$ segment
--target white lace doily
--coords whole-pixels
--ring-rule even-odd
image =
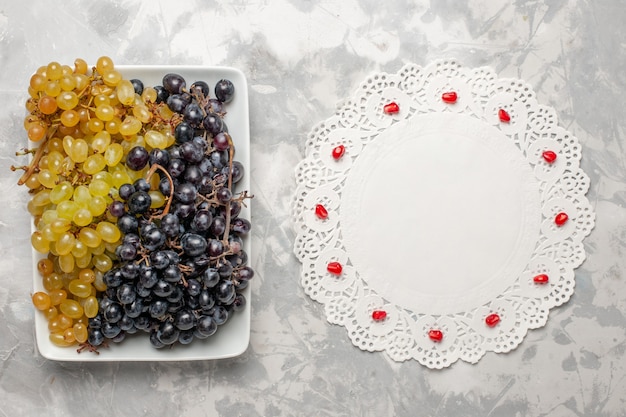
[[[381,73],[370,76],[333,116],[314,127],[307,139],[305,159],[296,167],[297,189],[292,209],[297,235],[294,252],[303,264],[301,282],[307,295],[324,305],[328,322],[346,327],[353,344],[366,351],[385,351],[394,361],[413,359],[430,368],[445,368],[460,359],[475,364],[487,351],[506,352],[519,346],[528,331],[546,324],[550,308],[566,303],[575,289],[574,271],[586,258],[582,241],[594,226],[595,216],[585,195],[590,181],[580,168],[581,148],[576,138],[557,125],[555,110],[537,103],[532,87],[517,79],[499,79],[490,68],[468,69],[448,59],[422,67],[414,64],[406,65],[396,74]]]

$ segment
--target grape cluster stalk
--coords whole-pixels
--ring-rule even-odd
[[[164,74],[161,85],[146,87],[140,79],[125,80],[110,58],[103,55],[91,69],[83,59],[77,59],[72,67],[53,62],[39,68],[30,80],[24,125],[33,148],[17,154],[30,155],[30,164],[12,169],[25,171],[17,183],[27,187],[31,196],[27,208],[35,220],[31,241],[34,250],[44,255],[37,265],[44,290],[32,293],[32,303],[47,319],[50,341],[57,346],[72,346],[97,352],[99,347],[120,342],[133,333],[144,333],[155,349],[211,337],[233,315],[247,306],[243,292],[254,275],[242,243],[252,224],[240,214],[250,196],[247,191],[236,192],[236,187],[244,175],[244,166],[235,159],[235,147],[223,117],[235,93],[235,86],[227,79],[218,80],[213,90],[201,79],[188,86],[181,74]]]

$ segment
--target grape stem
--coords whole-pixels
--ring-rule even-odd
[[[57,129],[57,125],[52,125],[48,131],[46,137],[45,137],[35,153],[32,160],[23,174],[18,181],[17,184],[21,186],[27,181],[34,172],[38,164],[44,153],[46,146],[47,141],[55,134]]]
[[[173,179],[165,168],[158,164],[153,164],[147,173],[145,179],[149,182],[153,174],[158,170],[163,172],[167,178],[170,185],[170,194],[164,209],[160,215],[154,217],[160,219],[169,213],[174,194],[174,186]]]

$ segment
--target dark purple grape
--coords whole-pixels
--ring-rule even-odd
[[[212,234],[214,236],[219,237],[223,235],[225,231],[226,227],[226,222],[224,217],[220,216],[215,216],[217,217],[214,217],[213,221],[209,230]]]
[[[245,308],[246,304],[246,299],[244,295],[242,294],[237,294],[233,302],[233,310],[236,311],[241,311]]]
[[[147,164],[149,160],[149,154],[147,150],[142,146],[136,146],[129,150],[126,160],[126,166],[133,170],[138,171],[144,168]]]
[[[236,274],[238,279],[247,281],[253,278],[254,274],[254,272],[252,268],[245,266],[238,270]]]
[[[239,236],[232,234],[230,234],[228,238],[228,246],[231,251],[235,254],[237,254],[242,250],[243,244],[243,240]],[[236,266],[238,265],[234,265],[232,266]]]
[[[143,178],[139,178],[133,183],[133,187],[134,185],[136,191],[141,191],[146,192],[146,193],[150,191],[150,184]]]
[[[170,175],[175,178],[179,176],[185,171],[186,165],[184,161],[184,160],[177,158],[172,158],[167,166],[167,170]]]
[[[162,251],[158,250],[151,253],[150,254],[150,261],[152,266],[158,270],[161,270],[168,266],[170,262],[169,263],[169,258],[165,252],[166,251]]]
[[[232,166],[232,179],[233,183],[237,183],[243,178],[245,171],[244,167],[242,163],[238,161],[233,161]]]
[[[148,312],[151,318],[159,319],[163,317],[168,313],[169,304],[166,300],[158,299],[152,301],[148,308]]]
[[[180,147],[183,158],[186,162],[195,164],[200,162],[204,156],[204,151],[200,145],[192,140],[188,142],[183,143]]]
[[[125,201],[127,201],[130,196],[136,191],[133,185],[126,183],[128,184],[123,184],[119,187],[118,194],[121,199]]]
[[[195,323],[195,317],[191,311],[187,309],[183,309],[176,313],[174,320],[174,325],[180,330],[188,330],[194,327]]]
[[[207,253],[212,257],[217,257],[223,254],[224,250],[224,248],[223,244],[221,240],[215,239],[211,239],[208,243]]]
[[[149,161],[150,165],[158,165],[164,168],[166,168],[169,164],[170,159],[170,155],[168,151],[161,149],[155,148],[150,151],[149,156]]]
[[[158,280],[156,284],[152,287],[152,291],[154,295],[164,298],[170,295],[174,290],[174,288],[172,284],[164,280]]]
[[[103,281],[105,285],[109,288],[115,288],[119,286],[124,282],[124,278],[119,269],[112,269],[108,271],[103,275]],[[100,308],[104,306],[101,302]]]
[[[150,317],[142,314],[134,319],[135,326],[137,329],[144,330],[148,330],[150,326]]]
[[[108,209],[109,213],[114,217],[118,218],[125,214],[126,212],[124,203],[120,201],[114,201],[109,205]]]
[[[208,268],[203,274],[203,282],[206,288],[210,288],[215,287],[220,280],[220,277],[218,272],[216,268]]]
[[[144,87],[144,85],[142,81],[138,79],[131,79],[130,81],[133,86],[135,93],[136,94],[141,95],[143,91]]]
[[[204,113],[201,107],[196,103],[192,102],[185,107],[183,113],[184,120],[190,124],[190,125],[195,127],[199,126],[202,122],[204,117]]]
[[[180,302],[184,295],[184,291],[182,290],[180,286],[174,286],[173,289],[172,293],[166,298],[169,303],[170,303],[170,307],[174,306],[178,306],[179,301]]]
[[[133,217],[137,225],[135,233],[126,233],[123,238],[123,243],[127,243],[132,245],[139,250],[140,246],[140,242],[141,242],[139,235],[137,234],[138,230],[138,223],[137,219]]]
[[[215,113],[220,114],[224,113],[224,108],[223,103],[216,99],[209,99],[207,103],[204,108],[207,113],[211,112]]]
[[[192,95],[196,95],[200,100],[204,98],[207,98],[210,94],[210,88],[206,82],[202,81],[195,81],[191,86],[189,90]]]
[[[125,332],[134,328],[134,321],[132,318],[125,314],[122,318],[118,323],[119,326],[122,331]]]
[[[207,289],[203,289],[198,296],[198,302],[200,307],[203,311],[207,311],[215,306],[215,298],[212,292]]]
[[[223,123],[222,119],[218,114],[214,113],[208,113],[204,118],[202,123],[204,128],[208,132],[213,136],[223,131]]]
[[[179,330],[175,327],[173,323],[169,321],[163,321],[160,325],[157,331],[157,336],[158,340],[162,343],[166,345],[170,345],[177,341],[179,334]]]
[[[91,329],[88,333],[88,340],[87,340],[89,344],[95,347],[99,346],[103,343],[105,339],[104,336],[99,328],[95,328],[97,329]]]
[[[192,204],[188,204],[176,203],[173,212],[181,219],[186,219],[194,215],[196,211],[195,206],[192,202]]]
[[[168,265],[163,271],[162,276],[165,281],[172,283],[176,283],[180,281],[183,276],[178,266],[176,265]]]
[[[228,320],[229,316],[228,310],[224,307],[220,305],[216,305],[212,310],[212,312],[211,316],[218,326],[223,325]]]
[[[128,209],[131,214],[141,214],[145,213],[149,210],[151,203],[151,199],[150,195],[146,192],[142,191],[137,191],[132,194],[128,200]]]
[[[237,233],[244,235],[248,233],[250,233],[249,232],[251,228],[251,222],[246,219],[240,218],[236,218],[232,220],[231,225],[231,230],[232,230]]]
[[[163,176],[160,181],[159,184],[159,190],[164,196],[169,197],[172,189],[172,185],[167,177]]]
[[[197,191],[196,187],[192,184],[188,183],[181,183],[174,191],[174,198],[178,201],[184,204],[189,204],[194,203],[197,196]]]
[[[132,303],[136,299],[136,294],[135,289],[133,285],[128,283],[125,283],[117,288],[117,298],[119,302],[123,305]]]
[[[231,81],[226,79],[222,79],[216,83],[215,89],[215,93],[216,97],[220,102],[227,103],[233,99],[235,91],[234,85]]]
[[[216,192],[216,199],[222,203],[226,203],[229,202],[232,198],[232,192],[226,187],[220,187]]]
[[[156,227],[143,232],[141,236],[142,240],[142,244],[144,248],[150,251],[156,250],[162,246],[165,242],[167,238],[164,232],[160,228]]]
[[[233,300],[236,294],[233,282],[230,280],[222,280],[216,287],[215,294],[218,301],[224,304],[230,304]]]
[[[218,326],[213,317],[207,315],[203,315],[197,320],[196,327],[196,334],[200,334],[200,335],[205,337],[209,337],[216,333]]]
[[[165,90],[167,90],[171,94],[181,94],[184,90],[186,86],[186,82],[184,78],[180,75],[175,73],[169,73],[164,76],[162,80],[162,84]]]
[[[201,290],[203,289],[202,285],[198,280],[194,278],[191,278],[187,280],[187,285],[186,290],[187,294],[188,294],[192,296],[196,296],[200,294]]]
[[[174,112],[179,113],[183,113],[185,109],[189,103],[185,101],[182,95],[178,94],[171,94],[167,99],[167,106]]]
[[[120,267],[120,271],[124,277],[128,280],[134,280],[138,275],[140,270],[140,266],[137,264],[133,262],[129,262]]]
[[[213,219],[211,212],[207,210],[198,210],[195,214],[192,220],[191,225],[192,230],[199,232],[205,232],[209,229]]]
[[[221,278],[228,278],[232,275],[233,269],[232,265],[231,265],[227,262],[225,262],[218,266],[218,272]]]
[[[139,278],[138,282],[142,284],[145,288],[150,289],[156,284],[159,279],[157,272],[154,268],[145,266],[139,273]]]
[[[224,132],[220,132],[213,136],[213,145],[215,149],[219,151],[223,151],[229,148],[231,142],[230,135]]]
[[[136,298],[133,302],[129,304],[124,306],[124,310],[127,316],[134,319],[135,318],[139,317],[142,313],[144,309],[144,305],[142,299],[143,298]]]
[[[211,162],[213,166],[216,170],[220,170],[225,166],[228,164],[228,152],[224,151],[213,151],[209,156]]]
[[[201,182],[202,178],[202,173],[197,165],[192,165],[188,166],[183,174],[183,179],[187,182],[197,185]]]
[[[103,313],[103,317],[105,322],[114,323],[118,322],[121,318],[123,314],[123,310],[121,305],[116,302],[112,302],[104,309]]]
[[[204,195],[210,194],[212,192],[213,188],[213,181],[209,176],[203,175],[198,184],[197,183],[197,188],[198,192]]]
[[[180,225],[178,217],[174,214],[168,212],[161,220],[161,228],[168,238],[173,238],[177,237],[180,231]]]
[[[241,212],[242,208],[242,204],[240,202],[236,201],[231,201],[230,207],[231,219],[234,219],[238,217]]]
[[[194,136],[194,128],[187,122],[183,121],[177,125],[174,131],[174,136],[177,143],[181,144],[192,140]]]
[[[137,248],[133,245],[126,243],[124,243],[116,247],[115,252],[116,256],[122,261],[130,261],[134,260],[137,255]]]
[[[169,92],[162,86],[155,86],[154,89],[155,89],[157,93],[157,97],[156,102],[157,104],[160,103],[166,102],[168,97],[169,97]]]
[[[135,287],[137,294],[139,298],[145,298],[150,296],[151,294],[151,289],[147,288],[144,287],[141,282],[137,282]]]
[[[114,338],[114,337],[118,336],[121,331],[120,327],[116,324],[112,322],[109,322],[105,321],[102,325],[100,330],[101,330],[105,338],[110,339]]]
[[[191,343],[194,339],[194,331],[195,330],[192,329],[188,330],[182,331],[179,333],[178,342],[182,345],[187,345]]]
[[[202,236],[194,233],[185,233],[181,238],[181,247],[186,255],[193,257],[193,256],[197,256],[205,252],[207,247],[207,243],[206,239]]]

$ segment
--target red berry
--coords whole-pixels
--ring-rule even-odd
[[[502,109],[501,108],[498,112],[499,119],[503,122],[506,123],[510,122],[511,119],[509,114],[506,110]]]
[[[452,104],[456,102],[458,98],[457,93],[455,92],[446,92],[442,94],[442,99],[445,103]]]
[[[550,150],[547,150],[542,153],[543,160],[544,159],[548,164],[552,164],[557,158],[557,154],[554,152]]]
[[[501,320],[499,315],[495,313],[489,315],[485,318],[485,322],[487,326],[492,327],[496,326],[500,321]]]
[[[439,330],[433,330],[435,329],[428,331],[428,335],[431,340],[435,342],[441,342],[443,338],[443,333]]]
[[[332,149],[332,157],[336,160],[340,159],[344,154],[345,152],[345,146],[343,145],[339,145]]]
[[[538,274],[540,275],[536,275],[533,279],[534,283],[539,284],[544,284],[548,283],[549,279],[548,275],[546,274]]]
[[[382,310],[374,310],[372,313],[372,319],[375,321],[380,321],[384,320],[387,316],[387,315],[386,311]]]
[[[332,274],[336,275],[340,275],[342,272],[342,265],[338,262],[329,262],[327,266],[327,271]]]
[[[399,107],[397,103],[393,102],[390,103],[385,105],[383,109],[385,114],[397,114],[399,111]]]
[[[554,221],[557,226],[561,226],[565,224],[568,220],[568,216],[566,213],[562,212],[559,212],[555,217]]]
[[[315,213],[319,219],[326,219],[328,216],[328,212],[324,206],[320,204],[317,204],[315,207]]]

